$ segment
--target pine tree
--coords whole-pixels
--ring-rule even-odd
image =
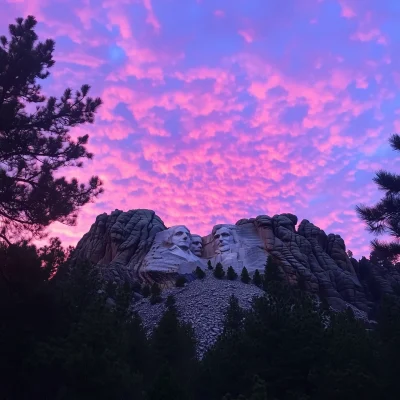
[[[221,263],[217,263],[216,267],[215,268],[213,273],[214,275],[217,279],[222,279],[224,277],[225,273],[225,272]]]
[[[347,250],[346,253],[347,254],[349,258],[353,258],[353,252],[351,250]]]
[[[254,384],[252,389],[252,393],[249,399],[250,400],[266,400],[268,399],[267,394],[267,389],[266,382],[258,376],[256,375],[254,378]]]
[[[187,280],[185,276],[180,275],[176,280],[175,285],[177,287],[184,287],[184,286],[187,282]]]
[[[253,277],[253,282],[256,286],[260,287],[262,284],[262,280],[261,275],[258,269],[256,269]]]
[[[204,279],[205,277],[205,273],[201,267],[197,266],[195,272],[196,275],[198,279]]]
[[[140,283],[141,282],[135,281],[132,284],[132,291],[136,293],[141,293],[142,289],[142,287]]]
[[[175,307],[169,307],[165,312],[159,323],[154,329],[151,339],[151,345],[153,353],[152,365],[153,367],[151,375],[155,377],[155,382],[149,387],[157,387],[157,397],[154,393],[152,388],[150,391],[150,399],[172,399],[180,399],[184,400],[192,398],[191,393],[193,389],[193,381],[195,373],[196,361],[196,344],[192,326],[179,321]]]
[[[268,290],[271,285],[274,284],[275,285],[282,282],[282,279],[280,273],[278,260],[274,257],[270,255],[269,254],[265,267],[263,281],[263,288],[264,290]]]
[[[233,280],[237,279],[238,275],[235,271],[232,266],[229,266],[227,272],[227,277],[229,280]]]
[[[153,283],[153,284],[151,287],[151,292],[150,303],[154,305],[155,304],[160,303],[162,302],[161,291],[161,290],[158,284],[157,283]]]
[[[267,260],[264,271],[264,280],[268,282],[272,282],[273,281],[278,282],[282,280],[280,275],[279,272],[279,264],[276,258],[270,255],[269,255],[267,259]]]
[[[237,331],[240,327],[244,316],[244,310],[240,307],[238,299],[235,295],[232,294],[229,299],[229,304],[225,314],[224,327],[224,331],[227,332]]]
[[[251,279],[249,275],[248,271],[246,267],[243,267],[241,274],[241,280],[242,282],[247,284],[249,283]]]
[[[208,260],[207,265],[209,270],[213,270],[213,267],[211,263],[211,260]]]
[[[124,284],[118,287],[116,295],[116,313],[118,314],[118,318],[123,319],[127,319],[128,317],[129,309],[132,299],[132,289],[128,282],[125,282]]]
[[[384,258],[395,260],[400,254],[400,175],[383,170],[379,170],[373,180],[384,193],[384,196],[378,203],[371,207],[360,205],[355,208],[359,216],[367,225],[367,229],[372,233],[378,236],[385,234],[389,234],[396,239],[391,242],[380,241],[376,239],[371,242],[372,248]],[[395,134],[390,137],[389,141],[392,148],[397,151],[400,151],[400,136]]]
[[[150,300],[150,302],[152,305],[157,304],[162,302],[162,297],[159,295],[151,295]]]
[[[151,293],[151,289],[150,289],[149,285],[145,284],[147,285],[144,285],[142,289],[142,293],[143,297],[147,298],[148,297],[149,297]]]
[[[155,282],[154,282],[151,287],[151,294],[155,296],[159,296],[161,293],[161,289],[159,285]]]
[[[256,375],[254,379],[254,383],[250,397],[246,398],[244,395],[240,395],[235,399],[233,399],[231,395],[229,394],[225,395],[222,400],[263,400],[267,400],[267,393],[266,384],[264,380],[260,378]]]
[[[34,17],[28,16],[25,20],[21,18],[9,26],[10,39],[0,36],[0,212],[2,223],[0,239],[9,245],[24,238],[29,239],[42,237],[44,228],[55,221],[70,225],[75,225],[78,209],[90,201],[102,192],[101,183],[98,177],[92,177],[87,185],[81,184],[74,178],[69,181],[58,174],[63,167],[82,167],[82,159],[91,159],[93,155],[86,150],[89,135],[79,136],[75,142],[68,134],[70,128],[94,121],[94,116],[101,103],[99,98],[93,99],[88,96],[90,86],[84,85],[72,96],[72,89],[66,89],[62,97],[58,100],[54,97],[47,98],[42,95],[38,80],[46,79],[50,74],[49,70],[54,64],[53,56],[54,41],[48,39],[44,42],[37,42],[38,38],[35,29],[37,23]],[[29,112],[30,107],[35,105],[37,110]]]
[[[175,299],[173,295],[169,295],[166,300],[166,303],[165,304],[167,308],[170,308],[175,307]]]
[[[149,390],[148,396],[146,398],[149,400],[186,400],[185,393],[182,389],[182,386],[180,381],[180,377],[175,375],[171,367],[170,368],[166,362],[156,374],[153,382]]]

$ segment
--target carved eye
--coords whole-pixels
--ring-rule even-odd
[[[217,239],[221,236],[218,234],[214,236],[216,237],[215,238]]]

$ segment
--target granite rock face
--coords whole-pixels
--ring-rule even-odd
[[[363,278],[357,264],[351,261],[346,253],[345,243],[339,235],[328,234],[305,219],[297,226],[298,218],[292,214],[282,214],[271,217],[262,214],[255,218],[239,220],[236,224],[215,225],[209,235],[202,237],[191,234],[188,228],[182,225],[167,228],[159,217],[151,210],[134,210],[126,212],[116,210],[109,215],[103,214],[97,217],[95,222],[78,244],[75,254],[75,260],[86,259],[101,269],[105,277],[116,282],[130,281],[151,282],[156,281],[170,287],[179,274],[189,274],[198,266],[204,269],[209,260],[213,266],[220,261],[225,269],[232,266],[239,275],[244,265],[251,275],[258,268],[262,273],[269,254],[275,257],[280,261],[281,274],[287,281],[323,298],[335,309],[342,310],[350,304],[360,310],[367,312],[372,308],[374,297],[371,293],[370,284],[372,280],[385,292],[392,290],[398,280],[388,272],[386,277],[374,269],[368,272],[371,276],[367,280],[364,267]]]
[[[331,306],[336,309],[345,309],[349,303],[364,311],[368,311],[369,305],[361,283],[347,255],[343,239],[338,235],[326,235],[324,231],[314,225],[307,220],[303,220],[296,231],[295,226],[297,222],[297,217],[290,214],[283,214],[270,218],[266,216],[257,217],[254,222],[258,227],[261,235],[264,239],[266,250],[281,261],[282,273],[290,283],[301,285],[308,291],[326,299]]]
[[[74,256],[75,261],[80,260],[87,260],[101,269],[105,278],[117,282],[132,281],[138,279],[140,271],[143,265],[145,257],[149,252],[157,233],[167,229],[162,220],[151,210],[140,209],[126,212],[115,210],[109,216],[105,213],[98,216],[95,222],[79,242],[76,248]]]

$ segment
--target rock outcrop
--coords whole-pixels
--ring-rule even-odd
[[[209,260],[213,265],[220,261],[226,269],[231,264],[238,274],[244,265],[251,273],[258,269],[262,272],[268,255],[272,255],[280,261],[281,274],[287,281],[323,298],[335,309],[342,310],[350,304],[360,310],[366,312],[370,311],[376,299],[376,286],[382,294],[393,290],[400,284],[400,273],[396,274],[389,271],[382,273],[374,267],[359,267],[357,261],[349,259],[343,239],[339,235],[327,234],[307,220],[303,220],[296,229],[298,218],[291,214],[282,214],[271,217],[262,215],[255,218],[239,220],[235,225],[216,225],[209,235],[202,237],[202,244],[195,249],[196,255],[192,251],[190,231],[184,226],[174,227],[168,230],[162,221],[152,210],[134,210],[126,212],[116,210],[109,215],[103,214],[97,217],[89,232],[78,243],[74,257],[75,261],[85,259],[100,268],[106,278],[116,282],[132,281],[149,282],[155,281],[171,283],[178,274],[188,274],[197,265],[203,268]],[[371,281],[375,287],[371,289]]]
[[[132,281],[138,279],[138,274],[149,251],[154,241],[156,234],[167,229],[162,220],[151,210],[140,209],[126,212],[115,210],[109,216],[105,213],[98,216],[95,222],[79,242],[74,255],[74,261],[87,260],[101,269],[105,278],[120,283],[126,281]]]
[[[308,291],[326,299],[333,308],[342,309],[349,303],[364,311],[369,311],[369,305],[362,286],[350,260],[347,255],[343,239],[338,235],[326,235],[324,231],[314,225],[307,220],[303,220],[296,231],[297,216],[289,214],[283,214],[271,218],[264,216],[257,217],[254,222],[258,227],[261,235],[264,239],[266,250],[281,261],[282,271],[288,281],[301,286]]]

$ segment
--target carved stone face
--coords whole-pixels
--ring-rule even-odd
[[[179,247],[183,250],[187,251],[190,247],[192,241],[191,239],[191,235],[189,231],[186,227],[182,226],[179,226],[175,227],[171,237],[171,241],[173,245],[175,245]]]
[[[215,231],[214,237],[216,249],[220,252],[226,252],[230,250],[233,243],[233,236],[231,232],[228,228],[224,227],[221,227]]]
[[[197,235],[192,235],[192,242],[190,248],[191,252],[197,256],[200,257],[202,256],[202,249],[203,247],[202,240],[201,236]]]

